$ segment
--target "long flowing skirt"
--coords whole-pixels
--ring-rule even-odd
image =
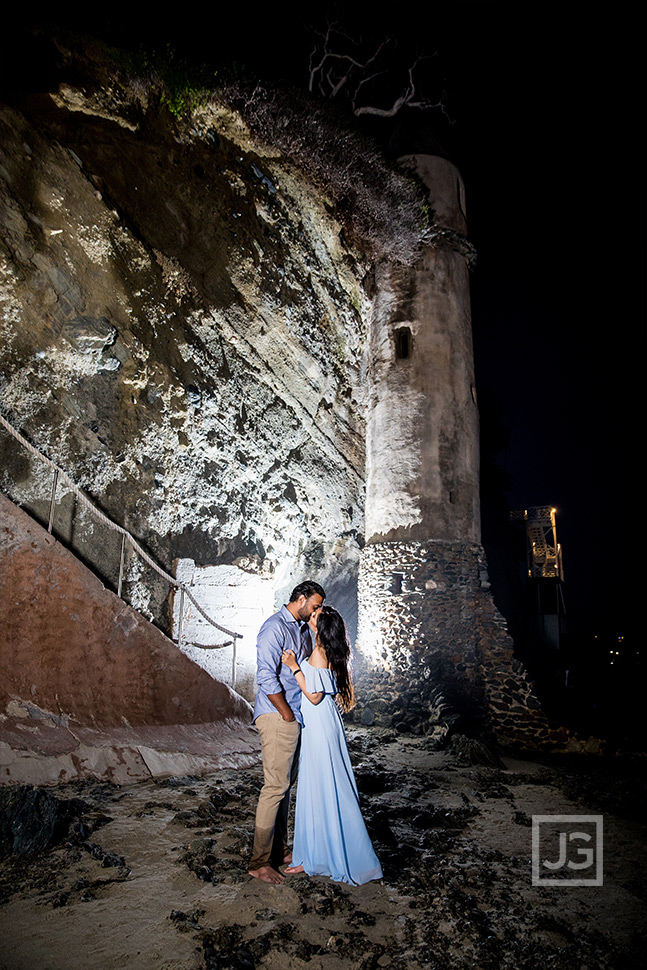
[[[298,780],[292,866],[301,865],[309,875],[324,874],[336,881],[359,885],[382,877],[382,871],[362,818],[356,784],[350,760],[343,722],[332,693],[327,693],[319,704],[313,706],[304,695],[302,702],[303,725]],[[310,667],[305,661],[302,665],[309,693],[321,689],[331,672]]]

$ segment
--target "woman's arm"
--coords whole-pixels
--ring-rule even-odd
[[[299,686],[302,692],[313,705],[319,704],[325,696],[325,692],[321,691],[311,693],[307,691],[305,677],[301,669],[298,664],[293,650],[287,650],[282,653],[282,662],[292,671]]]
[[[305,676],[299,667],[296,671],[293,671],[296,680],[304,695],[313,705],[317,705],[323,700],[325,693],[321,691],[309,693],[306,688]]]

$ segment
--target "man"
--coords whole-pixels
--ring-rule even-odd
[[[278,867],[292,861],[287,842],[287,827],[291,785],[296,781],[301,724],[301,691],[291,671],[281,663],[281,654],[286,648],[294,651],[298,661],[306,659],[313,649],[308,620],[322,606],[325,596],[324,588],[312,581],[304,581],[293,590],[288,604],[264,622],[257,638],[257,693],[254,714],[254,722],[261,737],[264,782],[257,807],[253,850],[249,874],[268,883],[280,883],[285,880]]]

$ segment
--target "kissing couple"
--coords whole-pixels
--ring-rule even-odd
[[[356,784],[350,760],[342,716],[354,706],[349,643],[343,618],[333,607],[324,605],[325,592],[319,584],[307,580],[293,589],[289,602],[263,623],[257,638],[257,693],[253,720],[260,735],[264,778],[257,807],[250,875],[273,885],[284,881],[284,874],[328,875],[335,881],[358,885],[383,877],[361,814]],[[293,851],[289,849],[287,838],[290,791],[298,776]]]

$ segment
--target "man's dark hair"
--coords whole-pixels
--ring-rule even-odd
[[[306,580],[295,587],[291,594],[289,602],[295,602],[302,594],[307,599],[311,596],[316,594],[321,596],[323,601],[325,598],[325,590],[317,583],[310,580]]]

